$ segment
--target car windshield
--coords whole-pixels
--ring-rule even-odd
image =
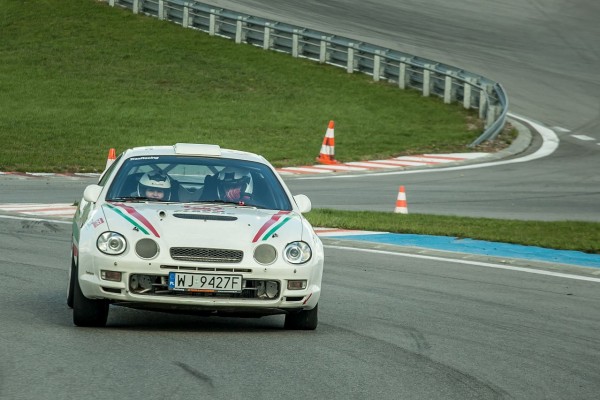
[[[264,164],[242,160],[189,156],[145,156],[128,158],[115,174],[106,197],[106,201],[142,201],[222,203],[277,210],[292,210],[291,203],[281,184],[271,169]]]

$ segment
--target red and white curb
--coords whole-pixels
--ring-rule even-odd
[[[65,217],[72,218],[76,209],[75,205],[67,203],[48,204],[30,203],[12,203],[10,204],[0,204],[0,211],[20,214],[29,216],[54,217]]]
[[[473,160],[487,156],[490,153],[452,153],[448,154],[427,154],[411,156],[404,156],[383,160],[375,160],[343,163],[330,165],[321,164],[291,167],[277,168],[278,173],[282,175],[294,175],[317,174],[340,172],[371,171],[397,168],[397,169],[426,166],[432,166],[447,163],[466,161]],[[97,173],[47,173],[15,172],[0,172],[0,176],[4,175],[20,178],[32,178],[63,177],[75,179],[84,178],[96,178],[101,175]]]
[[[340,172],[371,171],[376,170],[439,165],[440,164],[473,160],[487,156],[490,153],[452,153],[448,154],[427,154],[412,156],[403,156],[385,160],[378,160],[355,162],[351,162],[329,165],[311,165],[295,167],[287,167],[276,169],[282,175],[313,174]]]
[[[52,173],[30,172],[4,172],[0,171],[0,176],[4,175],[9,176],[20,178],[34,178],[57,177],[63,177],[75,179],[86,178],[97,178],[101,175],[98,173]]]
[[[406,156],[385,160],[379,160],[359,162],[349,162],[344,164],[328,165],[318,165],[299,167],[289,167],[277,169],[279,173],[283,175],[328,173],[336,172],[363,171],[433,165],[477,159],[488,155],[488,153],[452,153],[450,154],[426,154],[415,156]],[[76,207],[71,204],[50,204],[20,203],[18,204],[0,204],[0,211],[8,212],[32,216],[48,216],[72,218]],[[27,178],[35,178],[53,176],[60,176],[73,178],[96,177],[100,174],[87,173],[75,174],[33,173],[20,173],[0,172],[0,175],[9,175]],[[331,230],[320,230],[319,236],[333,236],[359,234],[366,234],[365,231]]]

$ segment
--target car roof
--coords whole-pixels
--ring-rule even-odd
[[[178,143],[171,146],[151,146],[137,147],[126,150],[123,155],[127,158],[146,156],[171,155],[204,156],[219,158],[236,159],[251,161],[263,163],[267,163],[266,159],[262,156],[252,153],[243,151],[221,148],[219,145],[207,144]]]

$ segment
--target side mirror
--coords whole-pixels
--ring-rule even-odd
[[[84,200],[91,203],[96,203],[99,197],[103,187],[98,185],[93,184],[86,187],[84,191],[83,196]]]
[[[307,213],[311,211],[312,207],[311,201],[310,200],[306,195],[300,194],[293,197],[301,213]]]

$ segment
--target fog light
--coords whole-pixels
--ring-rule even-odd
[[[103,280],[119,282],[121,281],[122,273],[117,271],[115,271],[101,270],[101,277]]]
[[[289,280],[287,286],[288,290],[299,290],[306,289],[307,285],[307,281],[305,280]]]
[[[277,253],[276,249],[272,246],[268,244],[262,244],[257,246],[254,252],[254,258],[259,264],[267,265],[271,264],[275,261],[277,257]]]
[[[152,259],[156,257],[159,252],[159,248],[157,243],[153,239],[147,238],[143,238],[138,241],[135,246],[135,251],[137,255],[141,258],[148,259]]]

